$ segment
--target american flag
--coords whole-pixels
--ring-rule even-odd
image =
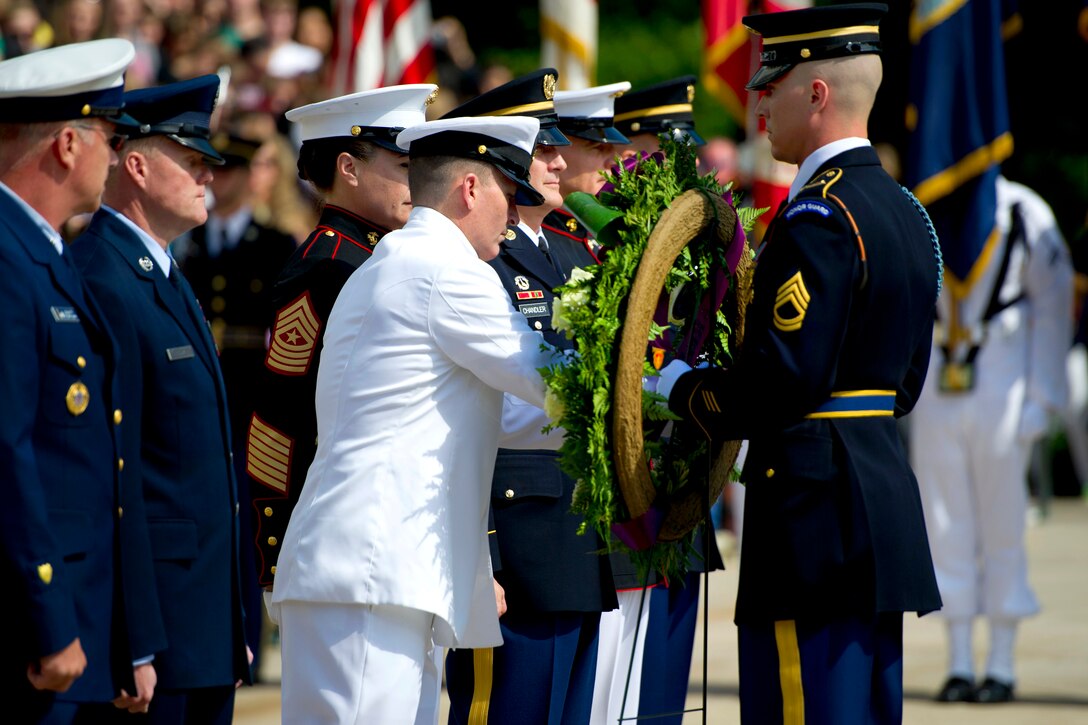
[[[431,43],[432,14],[428,0],[342,0],[336,4],[336,22],[330,87],[335,96],[397,84],[428,82],[433,74],[435,66]]]

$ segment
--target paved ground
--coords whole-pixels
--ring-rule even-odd
[[[1047,514],[1027,530],[1031,577],[1044,611],[1022,625],[1018,648],[1018,702],[1008,705],[940,705],[930,700],[945,676],[945,654],[943,623],[935,617],[919,619],[909,615],[905,627],[905,725],[1088,725],[1088,504],[1078,499],[1056,499]],[[736,631],[731,621],[736,582],[736,558],[727,559],[728,570],[710,576],[710,599],[707,722],[721,725],[739,723],[737,691]],[[274,725],[279,723],[278,687],[271,683],[240,691],[234,721],[240,725]],[[701,634],[693,662],[688,708],[701,708],[702,668]],[[278,651],[269,647],[262,670],[270,682],[278,679]],[[703,722],[703,712],[690,712],[683,721],[687,725]],[[976,649],[981,666],[985,633],[980,626]]]

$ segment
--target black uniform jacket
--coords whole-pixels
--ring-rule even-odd
[[[167,637],[167,649],[157,654],[154,663],[160,688],[186,689],[233,685],[237,680],[249,681],[239,565],[239,505],[231,448],[226,393],[209,330],[196,305],[176,289],[150,257],[147,248],[134,231],[109,211],[98,211],[87,230],[72,244],[72,251],[92,291],[100,300],[121,348],[125,397],[136,402],[124,414],[125,436],[138,435],[139,456],[126,460],[124,472],[142,487],[160,607]]]
[[[734,368],[695,370],[681,377],[669,397],[672,410],[695,421],[714,440],[750,439],[743,479],[746,483],[744,535],[736,617],[737,623],[895,611],[930,611],[940,607],[917,485],[893,418],[911,411],[924,382],[930,350],[939,268],[929,225],[911,199],[881,168],[876,154],[869,147],[847,151],[831,159],[773,220],[757,262],[753,301],[747,312],[747,336]],[[866,401],[872,411],[832,412],[833,404]]]
[[[512,611],[560,612],[565,611],[598,612],[613,609],[617,605],[608,559],[598,554],[603,544],[595,533],[576,534],[582,519],[570,512],[575,481],[560,470],[554,451],[499,449],[492,486],[491,510],[493,535],[489,536],[495,577],[504,588],[507,602]],[[563,350],[573,347],[571,342],[551,324],[553,289],[561,285],[574,267],[597,264],[580,241],[546,232],[552,256],[561,266],[557,271],[534,242],[518,227],[513,227],[514,238],[503,242],[499,256],[490,262],[510,296],[513,307],[523,313],[531,327],[541,332],[545,341]]]
[[[270,347],[262,363],[250,372],[258,382],[259,391],[247,432],[247,473],[262,487],[251,490],[256,517],[257,566],[260,585],[272,585],[280,546],[291,513],[300,495],[309,466],[316,452],[317,423],[315,405],[316,382],[325,323],[340,290],[352,272],[369,259],[377,242],[387,231],[344,209],[329,205],[324,210],[314,231],[292,254],[272,289],[271,310],[265,313],[271,321]]]

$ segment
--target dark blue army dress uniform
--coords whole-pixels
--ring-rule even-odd
[[[60,236],[33,206],[6,187],[0,189],[0,304],[5,316],[4,344],[0,350],[0,492],[0,569],[7,626],[0,650],[0,691],[2,720],[15,723],[93,721],[117,712],[110,703],[122,690],[135,693],[134,662],[167,646],[153,585],[140,493],[125,474],[130,409],[122,395],[118,348],[100,305],[77,272],[69,249],[59,250]],[[71,122],[91,116],[123,121],[123,72],[135,54],[128,40],[109,39],[51,49],[5,62],[0,73],[0,118],[9,123]],[[77,638],[87,662],[85,670],[64,693],[37,691],[28,680],[28,666],[71,645]]]
[[[181,721],[229,722],[233,711],[234,683],[251,680],[245,640],[239,557],[239,504],[232,455],[226,393],[211,332],[189,285],[175,265],[168,279],[136,229],[113,210],[101,209],[73,245],[72,252],[96,296],[100,297],[123,351],[125,391],[143,402],[125,416],[140,436],[139,466],[159,598],[169,646],[153,662],[158,678],[150,721],[161,722],[174,715]],[[126,94],[127,104],[149,135],[161,135],[217,159],[207,141],[207,125],[218,84],[217,76],[206,77]],[[202,716],[191,710],[203,704],[210,708]],[[185,126],[173,122],[182,113],[188,119]]]
[[[884,642],[854,642],[861,652],[884,662],[892,672],[887,688],[901,692],[901,612],[927,612],[940,607],[917,486],[894,420],[912,410],[926,376],[939,271],[927,222],[908,197],[882,169],[876,153],[866,146],[834,156],[774,219],[757,262],[745,344],[733,369],[693,370],[680,378],[670,394],[670,408],[698,424],[713,440],[750,440],[743,476],[746,485],[744,532],[736,620],[741,629],[742,693],[757,711],[744,714],[754,722],[776,722],[758,715],[791,706],[779,685],[779,668],[789,664],[781,653],[800,651],[796,694],[815,700],[827,694],[818,685],[821,668],[852,665],[850,656],[835,660],[817,639],[830,645],[829,628],[850,642],[854,623],[885,625],[899,651],[883,651]],[[851,713],[842,713],[838,722],[856,722]]]
[[[883,170],[869,142],[841,136],[841,124],[858,122],[867,109],[838,107],[847,121],[817,116],[818,128],[832,135],[804,159],[790,199],[772,220],[757,258],[745,342],[732,369],[694,370],[680,377],[668,398],[670,407],[717,441],[746,439],[744,533],[735,616],[739,632],[741,715],[745,722],[843,725],[902,722],[902,612],[926,613],[941,607],[918,488],[894,419],[913,410],[927,373],[942,265],[936,234],[924,208]],[[760,66],[746,87],[761,91],[803,63],[880,53],[879,24],[888,6],[862,2],[745,17],[744,24],[763,36]],[[820,80],[834,91],[868,88],[877,64],[858,60],[859,80]]]
[[[445,661],[451,723],[572,723],[588,721],[596,668],[600,613],[617,606],[608,559],[598,554],[603,545],[596,534],[577,535],[583,519],[570,512],[575,481],[560,470],[555,450],[499,448],[493,476],[489,528],[492,565],[496,581],[504,588],[508,610],[499,620],[504,645],[493,649],[453,649]],[[509,228],[496,258],[490,261],[513,305],[546,342],[564,351],[574,344],[552,326],[553,291],[568,279],[573,269],[598,263],[581,238],[542,227],[543,243],[530,237],[522,226]],[[558,73],[547,67],[515,79],[448,112],[445,117],[527,115],[541,120],[536,147],[570,145],[558,128],[552,96]]]

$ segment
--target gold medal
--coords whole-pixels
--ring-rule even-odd
[[[78,416],[85,412],[89,404],[90,400],[89,390],[84,383],[77,381],[72,384],[69,388],[66,395],[66,402],[68,411],[74,416]]]

